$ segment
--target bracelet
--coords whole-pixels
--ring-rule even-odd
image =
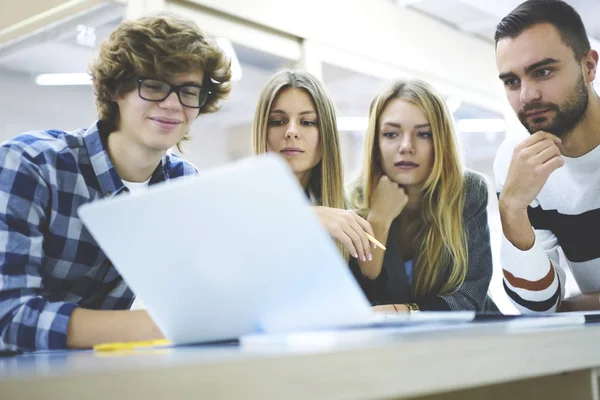
[[[420,312],[420,310],[417,304],[415,303],[406,303],[406,305],[409,311],[409,313],[418,312]]]

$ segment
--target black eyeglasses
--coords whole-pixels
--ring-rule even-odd
[[[200,108],[206,103],[208,96],[212,91],[200,85],[189,84],[179,85],[171,85],[165,82],[151,78],[137,78],[139,97],[147,101],[156,102],[163,102],[171,93],[175,92],[180,102],[183,106],[196,109]]]

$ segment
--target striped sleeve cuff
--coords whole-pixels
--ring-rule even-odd
[[[504,236],[501,253],[504,281],[504,288],[507,294],[522,312],[532,311],[537,312],[551,312],[555,310],[559,300],[561,291],[560,283],[555,269],[542,246],[536,242],[531,249],[523,251],[513,246]]]
[[[524,251],[517,248],[502,234],[502,239],[501,252],[500,256],[503,269],[512,273],[520,278],[530,281],[537,281],[545,277],[548,273],[550,264],[548,256],[542,246],[536,241],[531,249]]]

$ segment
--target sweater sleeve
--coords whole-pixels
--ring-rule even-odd
[[[521,313],[545,312],[555,312],[564,294],[565,270],[569,265],[561,265],[559,257],[559,244],[555,235],[550,230],[534,230],[535,240],[533,247],[527,251],[523,251],[517,248],[503,235],[500,255],[500,262],[503,269],[503,285],[508,296]],[[505,142],[500,148],[494,164],[494,171],[496,178],[496,190],[498,197],[502,190],[506,177],[514,144]],[[537,206],[539,202],[535,199],[531,206]]]

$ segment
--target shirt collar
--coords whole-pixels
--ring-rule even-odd
[[[99,131],[101,125],[101,121],[95,121],[88,129],[83,132],[82,136],[89,155],[91,165],[98,180],[103,197],[111,197],[127,191],[127,189],[118,174],[110,158],[105,145],[105,141],[103,140]],[[166,169],[169,153],[167,152],[153,173],[149,185],[164,181],[170,177]]]

